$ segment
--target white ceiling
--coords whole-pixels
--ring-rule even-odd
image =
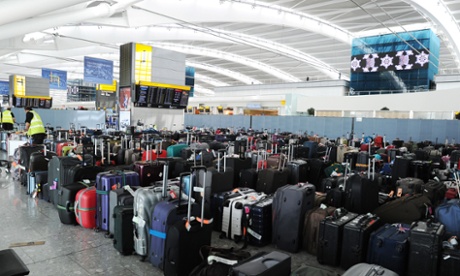
[[[83,79],[83,56],[90,56],[115,61],[115,78],[118,78],[118,46],[132,41],[186,53],[187,64],[196,67],[198,92],[212,90],[215,86],[304,81],[308,77],[313,80],[348,78],[350,71],[351,42],[353,38],[378,34],[430,28],[440,37],[441,43],[439,74],[459,74],[460,34],[460,0],[298,0],[266,0],[262,1],[246,0],[121,0],[96,1],[68,0],[0,0],[0,80],[7,80],[9,75],[16,74],[41,76],[41,67],[68,71],[68,79]]]

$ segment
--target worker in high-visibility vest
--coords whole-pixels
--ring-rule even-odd
[[[1,114],[1,119],[2,127],[3,129],[8,131],[13,130],[15,121],[15,118],[10,106],[7,106],[3,112]]]
[[[43,144],[44,140],[46,137],[46,132],[45,127],[39,114],[30,107],[26,106],[28,107],[24,107],[25,113],[26,111],[25,129],[24,129],[27,133],[32,139],[32,145]]]

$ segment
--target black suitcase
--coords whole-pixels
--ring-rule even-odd
[[[167,230],[165,241],[164,257],[163,266],[165,275],[188,276],[191,271],[198,265],[201,264],[200,249],[205,246],[210,246],[212,233],[212,222],[208,221],[204,215],[204,199],[201,204],[201,213],[200,218],[191,220],[192,205],[191,198],[189,196],[188,205],[187,219],[178,221],[172,225]],[[191,177],[192,180],[190,186],[195,187],[195,177]],[[206,188],[202,188],[201,190],[203,197],[206,197]],[[193,168],[193,170],[202,170],[202,168]]]
[[[347,223],[356,218],[358,215],[354,213],[350,213],[346,210],[342,208],[337,208],[334,212],[332,216],[328,216],[320,223],[318,241],[319,241],[317,249],[317,259],[319,263],[325,265],[338,266],[340,263],[340,256],[342,249],[342,241],[343,237],[344,227]]]
[[[259,171],[256,186],[256,192],[262,192],[268,194],[272,194],[276,192],[278,188],[288,184],[289,170],[287,169],[281,169],[283,170],[267,168],[269,169],[264,169]]]
[[[458,274],[460,270],[460,249],[446,248],[445,247],[442,251],[440,260],[439,271],[438,275],[441,276],[458,276]]]
[[[233,174],[234,174],[233,178],[234,182],[234,187],[238,186],[240,182],[240,176],[242,171],[245,170],[250,169],[251,167],[252,160],[248,158],[230,157],[226,157],[226,166],[233,169]]]
[[[337,208],[344,207],[345,203],[345,194],[342,187],[337,187],[328,191],[326,195],[326,200],[325,204],[329,206],[332,206]]]
[[[444,201],[446,192],[447,192],[447,188],[445,184],[442,182],[432,179],[422,186],[422,194],[429,198],[430,199],[433,206],[436,207]]]
[[[291,272],[291,257],[284,253],[273,251],[273,252],[261,254],[254,258],[250,258],[248,261],[235,265],[232,269],[232,274],[230,275],[237,276],[290,276]]]
[[[302,247],[303,227],[304,219],[306,212],[314,207],[315,201],[315,186],[308,184],[300,184],[296,185],[287,185],[282,187],[276,191],[273,202],[273,242],[280,249],[295,253]]]
[[[348,223],[344,226],[343,237],[342,249],[341,256],[341,267],[345,270],[356,264],[366,261],[366,257],[369,239],[372,232],[379,228],[381,226],[380,219],[376,216],[372,214],[364,214],[360,215]]]
[[[356,170],[359,171],[366,171],[368,170],[369,162],[369,153],[366,151],[362,151],[358,153],[357,157],[356,166]]]
[[[205,193],[206,195],[204,198],[200,196],[196,197],[199,203],[203,199],[205,203],[205,217],[210,218],[215,214],[211,208],[211,199],[213,194],[227,191],[232,190],[234,185],[233,176],[233,168],[225,168],[223,165],[223,172],[218,162],[218,167],[215,169],[210,167],[205,173],[203,170],[199,171],[199,177],[198,182],[200,187],[205,187],[206,191]],[[203,185],[204,182],[207,185]],[[206,179],[203,177],[206,176]]]
[[[293,151],[292,155],[294,159],[301,159],[299,158],[308,159],[309,157],[309,148],[301,145],[296,145],[298,146],[293,146]]]
[[[243,225],[246,229],[246,241],[251,245],[260,246],[264,246],[271,243],[272,237],[272,209],[273,199],[272,195],[262,199],[258,202],[254,204],[247,204],[244,206],[245,214],[243,220]]]
[[[348,151],[350,152],[345,152],[344,157],[344,161],[350,164],[350,169],[352,170],[356,170],[356,165],[357,161],[358,153],[357,151]]]
[[[74,206],[76,194],[82,189],[89,187],[91,183],[80,182],[76,182],[59,188],[57,192],[57,207],[58,213],[61,223],[73,225],[77,225],[75,214]],[[94,185],[94,182],[91,184]]]
[[[133,206],[127,206],[119,205],[114,208],[113,214],[114,230],[114,234],[113,245],[121,254],[126,255],[130,255],[134,252],[133,223],[132,221],[134,214]]]
[[[288,162],[286,166],[287,166],[288,169],[290,174],[289,173],[288,183],[290,184],[294,184],[303,183],[307,182],[307,174],[309,170],[309,166],[307,161],[298,159],[300,160],[295,160]]]
[[[339,185],[343,185],[344,186],[346,182],[346,178],[342,176],[334,176],[326,178],[325,178],[322,180],[320,185],[318,185],[318,191],[323,193],[327,193],[331,190],[339,186]]]
[[[76,182],[86,180],[92,181],[96,180],[96,177],[98,173],[105,171],[106,170],[102,167],[98,166],[84,166],[80,164],[78,164],[68,169],[67,173],[68,177],[68,181],[72,182]]]
[[[309,169],[306,178],[308,183],[310,183],[318,187],[321,183],[322,179],[326,178],[326,175],[324,171],[330,164],[331,163],[325,163],[322,159],[318,159],[314,158],[315,159],[308,159],[307,161],[309,165]]]
[[[44,146],[42,145],[36,146],[32,146],[26,145],[28,146],[20,146],[19,149],[19,165],[21,165],[25,167],[25,172],[29,171],[30,160],[31,154],[37,152],[41,152],[43,155]]]
[[[397,156],[394,161],[392,168],[392,175],[391,173],[392,179],[392,183],[396,185],[396,181],[402,178],[410,177],[411,176],[410,169],[410,164],[412,160],[412,159],[399,156]]]
[[[113,235],[115,232],[115,224],[114,217],[115,207],[120,206],[133,206],[134,201],[134,197],[133,196],[130,192],[123,188],[120,188],[116,189],[112,189],[109,193],[109,233]],[[133,189],[139,188],[137,187],[130,187]]]
[[[410,168],[411,174],[413,177],[421,179],[424,183],[428,182],[429,179],[432,178],[433,165],[432,161],[431,161],[412,160],[410,164]]]
[[[40,171],[47,171],[48,169],[48,164],[50,160],[53,156],[56,156],[56,153],[50,151],[46,151],[46,156],[43,151],[38,151],[40,152],[34,152],[30,155],[29,166],[29,172]]]
[[[48,172],[48,182],[51,186],[50,187],[50,202],[57,206],[57,191],[61,187],[63,187],[73,182],[69,178],[68,174],[68,170],[77,165],[83,163],[78,158],[72,157],[67,157],[69,156],[63,157],[53,156],[49,163]]]
[[[240,181],[238,186],[241,187],[245,187],[253,189],[256,189],[257,182],[258,176],[258,170],[254,168],[249,168],[251,169],[246,169],[241,171],[240,176]]]
[[[353,212],[360,214],[371,212],[378,207],[379,192],[379,188],[378,184],[367,177],[367,175],[355,174],[350,176],[349,176],[346,182],[344,191],[345,195],[345,202],[344,206],[348,211]]]
[[[428,276],[436,276],[438,271],[438,267],[441,256],[443,238],[445,233],[445,228],[442,224],[429,221],[420,221],[412,223],[410,233],[409,260],[407,270],[407,276],[414,276],[424,275]]]

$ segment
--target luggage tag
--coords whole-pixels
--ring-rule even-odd
[[[139,226],[139,228],[143,228],[145,226],[146,222],[141,218],[137,216],[134,216],[132,220],[133,222]]]

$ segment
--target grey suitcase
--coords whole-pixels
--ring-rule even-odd
[[[346,270],[345,273],[341,275],[344,276],[398,276],[398,274],[388,269],[378,265],[365,263],[359,263]]]
[[[169,164],[167,161],[163,173],[164,178],[162,186],[156,186],[140,187],[135,191],[128,187],[124,188],[129,190],[134,197],[133,205],[134,213],[133,221],[134,227],[134,249],[137,255],[141,256],[143,260],[144,260],[148,253],[148,246],[150,242],[149,228],[151,224],[151,215],[156,204],[164,200],[168,200],[173,195],[178,195],[179,191],[179,187],[174,185],[167,185],[167,179]],[[167,187],[165,192],[163,192],[165,186]]]

